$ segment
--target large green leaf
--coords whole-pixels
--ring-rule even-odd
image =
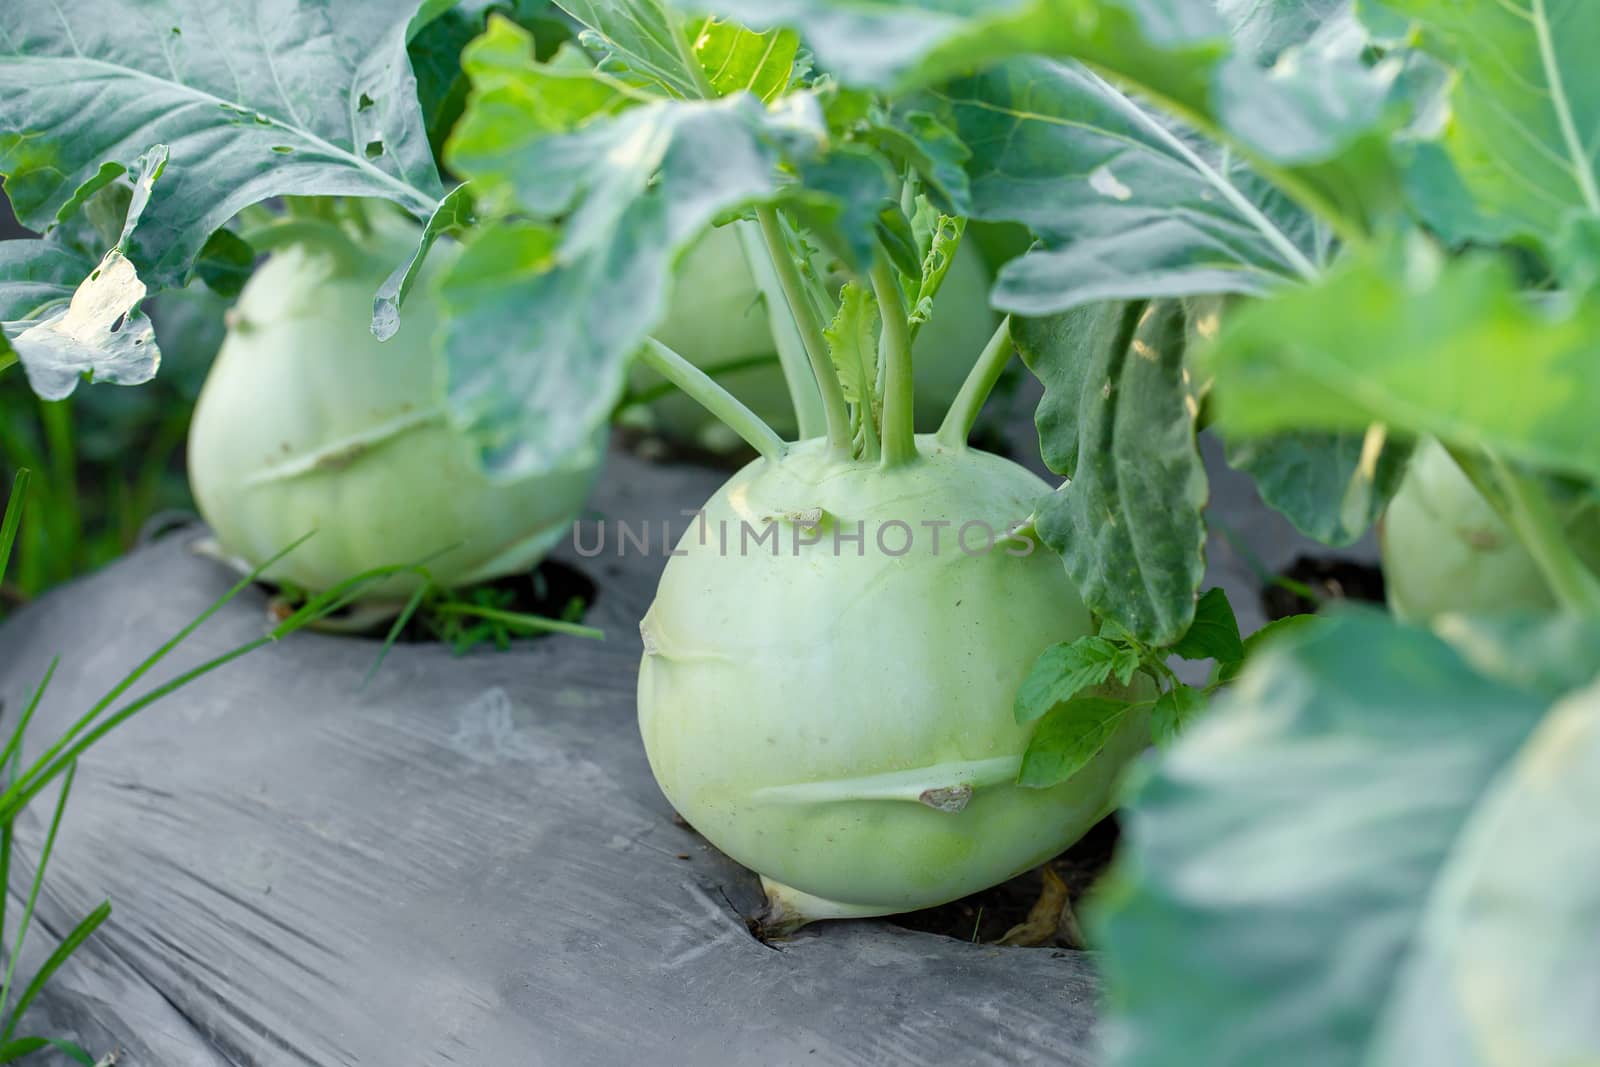
[[[1408,443],[1385,438],[1375,456],[1368,458],[1365,433],[1291,432],[1228,442],[1228,464],[1251,475],[1264,501],[1289,519],[1300,532],[1328,545],[1352,544],[1372,526],[1398,488],[1411,450]]]
[[[1243,166],[1237,155],[1213,148],[1148,112],[1096,74],[1074,64],[1024,58],[927,94],[973,153],[967,164],[976,219],[1024,222],[1044,245],[1005,266],[993,296],[996,307],[1034,317],[1101,300],[1217,293],[1264,293],[1291,279],[1315,278],[1327,242],[1307,215]]]
[[[819,109],[767,110],[749,93],[714,101],[653,98],[600,72],[535,62],[526,33],[498,19],[464,57],[475,91],[446,151],[452,169],[474,180],[481,208],[519,217],[483,228],[444,283],[451,314],[445,332],[451,403],[458,419],[478,433],[488,465],[501,470],[549,468],[590,443],[620,393],[626,364],[665,313],[675,261],[719,215],[783,196],[788,186],[778,167],[820,147],[825,134]]]
[[[1092,923],[1109,983],[1108,1041],[1114,1067],[1157,1067],[1226,1062],[1236,1067],[1476,1065],[1519,1067],[1591,1062],[1598,1047],[1591,993],[1600,979],[1600,963],[1586,948],[1600,935],[1593,808],[1600,771],[1600,695],[1592,687],[1549,710],[1555,695],[1479,674],[1439,638],[1363,611],[1294,630],[1264,649],[1225,697],[1156,764],[1124,820],[1127,844]]]
[[[30,239],[0,241],[0,320],[19,320],[32,317],[43,307],[70,299],[75,288],[94,267],[93,261],[70,249],[48,240]]]
[[[682,0],[684,8],[714,10],[754,27],[788,26],[797,29],[826,69],[847,83],[893,90],[936,83],[1020,54],[1066,55],[1122,71],[1157,93],[1184,106],[1202,109],[1209,92],[1210,64],[1227,51],[1225,27],[1207,4],[1154,0],[885,0],[872,3],[842,0]]]
[[[282,194],[388,197],[425,218],[442,192],[425,134],[404,46],[418,3],[258,3],[253,0],[104,0],[96,3],[8,3],[0,7],[0,172],[19,218],[35,230],[45,231],[97,188],[118,177],[153,142],[171,146],[171,166],[124,251],[148,285],[159,286],[181,282],[210,235],[245,205]],[[448,4],[429,0],[418,20]]]
[[[1467,4],[1457,0],[1383,0],[1384,6],[1418,21],[1424,30],[1422,43],[1450,63],[1457,73],[1445,145],[1477,208],[1473,216],[1454,215],[1452,238],[1530,238],[1549,247],[1573,214],[1600,216],[1600,73],[1594,52],[1600,39],[1600,6],[1589,0],[1507,0]]]
[[[1522,296],[1504,262],[1487,256],[1468,256],[1441,267],[1428,251],[1412,247],[1410,253],[1352,259],[1315,286],[1300,287],[1240,309],[1225,325],[1210,358],[1219,423],[1231,435],[1262,434],[1285,430],[1362,429],[1375,421],[1410,434],[1428,434],[1467,448],[1487,448],[1533,465],[1592,478],[1600,477],[1600,435],[1595,432],[1595,413],[1600,410],[1600,307],[1592,302],[1535,304]]]
[[[787,26],[797,29],[825,69],[848,84],[900,91],[949,81],[1024,55],[1074,59],[1224,135],[1301,199],[1356,232],[1394,208],[1399,194],[1387,143],[1398,63],[1367,64],[1360,35],[1330,34],[1293,51],[1292,59],[1263,68],[1252,54],[1234,51],[1224,21],[1209,3],[1143,0],[880,0],[678,0],[689,7],[709,7],[757,26]]]
[[[1060,556],[1092,612],[1116,621],[1148,645],[1166,646],[1181,638],[1194,618],[1197,590],[1204,572],[1206,477],[1195,443],[1195,400],[1184,363],[1184,313],[1177,304],[1149,306],[1141,303],[1091,305],[1047,319],[1016,321],[1012,332],[1025,361],[1046,388],[1037,416],[1046,461],[1071,481],[1039,504],[1036,523],[1039,536]]]
[[[1285,51],[1302,43],[1331,21],[1346,15],[1352,5],[1352,0],[1216,0],[1216,7],[1229,29],[1231,37],[1242,50],[1269,64]]]

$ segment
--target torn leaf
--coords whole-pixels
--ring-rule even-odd
[[[117,250],[110,251],[92,274],[79,286],[66,309],[39,322],[11,322],[3,324],[6,339],[18,355],[33,391],[45,400],[61,400],[71,394],[81,376],[88,375],[92,380],[124,385],[140,384],[153,378],[161,361],[150,321],[138,308],[147,290],[132,264]]]

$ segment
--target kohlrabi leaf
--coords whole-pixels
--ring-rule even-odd
[[[1244,659],[1244,648],[1236,619],[1225,592],[1219,588],[1211,588],[1198,598],[1194,620],[1181,639],[1171,646],[1171,652],[1185,659],[1194,660],[1213,659],[1219,664],[1238,663]]]
[[[6,340],[19,357],[33,391],[45,400],[59,400],[71,394],[81,377],[89,374],[95,381],[126,385],[141,384],[153,377],[160,362],[150,320],[137,308],[147,291],[130,262],[114,249],[75,290],[68,307],[37,322],[4,322],[3,329]]]
[[[1106,682],[1110,676],[1121,646],[1103,637],[1091,635],[1069,642],[1061,642],[1045,650],[1037,659],[1019,689],[1014,700],[1014,716],[1019,725],[1041,718],[1058,705],[1072,699],[1084,690]]]
[[[704,72],[707,83],[718,97],[746,91],[769,103],[786,90],[792,80],[799,38],[790,30],[772,30],[760,35],[735,24],[712,17],[688,21],[687,28],[694,56]]]
[[[1100,751],[1123,724],[1135,706],[1126,700],[1101,697],[1080,697],[1056,705],[1040,720],[1024,753],[1017,782],[1025,787],[1048,788],[1065,781],[1084,768]]]
[[[1123,85],[1208,125],[1245,152],[1276,181],[1353,233],[1396,206],[1399,186],[1388,145],[1397,61],[1369,64],[1362,40],[1347,34],[1320,36],[1293,51],[1291,58],[1266,68],[1247,52],[1235,52],[1223,20],[1209,3],[1142,0],[886,0],[868,5],[849,0],[711,0],[708,6],[758,27],[786,25],[797,29],[824,69],[847,84],[899,90],[935,85],[1025,55],[1079,60]],[[677,0],[688,6],[707,6],[704,0]]]
[[[1011,330],[1025,361],[1047,390],[1037,415],[1045,461],[1072,480],[1038,504],[1036,527],[1041,538],[1059,554],[1092,612],[1117,622],[1145,644],[1161,647],[1174,643],[1191,625],[1204,564],[1206,477],[1195,443],[1196,402],[1184,361],[1185,321],[1179,305],[1137,303],[1126,305],[1092,305],[1044,320],[1016,320]]]
[[[1285,516],[1302,533],[1325,544],[1341,546],[1353,543],[1370,529],[1398,488],[1411,450],[1409,443],[1385,435],[1373,456],[1368,456],[1367,434],[1298,431],[1228,441],[1227,456],[1230,465],[1251,475],[1264,501]]]
[[[1208,95],[1212,62],[1228,51],[1224,25],[1207,4],[1148,0],[885,0],[866,5],[856,0],[673,0],[686,8],[714,10],[755,28],[792,26],[817,56],[820,66],[847,84],[891,90],[933,84],[1023,53],[1069,55],[1118,70],[1163,96],[1189,107],[1202,107]]]
[[[965,168],[971,152],[954,131],[929,112],[914,108],[873,106],[853,134],[874,147],[898,166],[915,173],[921,180],[935,207],[941,212],[965,216],[972,212],[969,180]]]
[[[590,443],[621,392],[627,363],[664,314],[674,266],[681,253],[719,216],[785,195],[788,184],[778,164],[807,158],[825,136],[819,109],[770,111],[746,93],[714,102],[645,96],[600,73],[535,62],[527,34],[498,18],[463,58],[475,89],[446,151],[450,167],[472,181],[484,224],[444,284],[450,315],[443,334],[454,417],[477,434],[489,466],[501,471],[548,469]]]
[[[1593,941],[1600,896],[1592,816],[1600,773],[1600,692],[1591,687],[1558,701],[1477,672],[1439,638],[1366,611],[1331,619],[1276,640],[1163,758],[1124,812],[1125,845],[1090,923],[1108,980],[1107,1061],[1115,1067],[1151,1067],[1225,1061],[1238,1067],[1280,1067],[1289,1048],[1296,1063],[1414,1067],[1419,1063],[1524,1065],[1580,1062],[1594,1053],[1600,1024],[1583,994],[1600,983],[1600,962],[1580,947]]]
[[[161,361],[150,319],[139,309],[148,289],[125,252],[167,168],[168,147],[157,144],[141,155],[129,172],[133,185],[126,198],[120,239],[78,284],[65,307],[45,313],[36,308],[37,317],[0,324],[0,343],[19,358],[33,392],[47,400],[60,400],[71,394],[82,377],[118,385],[141,384],[154,376]],[[37,247],[34,255],[45,258]]]
[[[417,83],[417,98],[436,161],[442,163],[442,146],[464,108],[469,84],[460,64],[460,55],[466,45],[484,29],[490,13],[499,14],[528,29],[534,37],[539,58],[550,58],[561,44],[572,39],[573,30],[551,0],[459,0],[451,8],[415,32],[407,44],[407,51]]]
[[[54,303],[65,303],[94,266],[93,260],[52,241],[41,239],[0,241],[0,321],[13,321],[36,317],[39,311]]]
[[[705,77],[695,60],[690,39],[682,30],[683,16],[673,11],[660,0],[557,0],[560,7],[589,29],[580,38],[588,46],[604,55],[603,65],[618,67],[646,80],[669,95],[682,99],[696,99],[704,95]]]
[[[1228,27],[1230,35],[1240,49],[1269,65],[1286,49],[1302,44],[1331,19],[1344,15],[1352,7],[1351,0],[1216,0],[1216,7]]]
[[[465,232],[475,220],[470,185],[460,185],[446,194],[426,224],[417,251],[408,261],[396,267],[377,292],[374,301],[372,333],[381,340],[387,340],[397,332],[400,324],[400,308],[410,291],[430,250],[439,237],[446,234],[459,235]]]
[[[1595,433],[1595,412],[1600,409],[1600,359],[1596,359],[1600,309],[1593,301],[1530,301],[1502,260],[1480,253],[1441,266],[1430,250],[1413,244],[1408,250],[1350,259],[1315,286],[1299,287],[1239,309],[1227,319],[1207,362],[1216,374],[1213,392],[1220,427],[1232,437],[1292,430],[1361,430],[1375,422],[1410,435],[1427,434],[1464,447],[1490,449],[1509,459],[1590,478],[1600,477],[1600,434]]]
[[[800,181],[787,195],[789,212],[798,224],[855,272],[865,276],[878,249],[880,239],[894,240],[895,234],[884,232],[886,214],[899,214],[899,209],[892,197],[894,176],[878,155],[860,146],[845,144],[821,157],[801,158],[796,167]],[[915,248],[902,248],[911,259],[902,269],[912,273],[920,269],[920,258]],[[820,135],[820,124],[812,129]],[[910,236],[908,224],[904,236]]]
[[[150,286],[181,282],[212,234],[244,206],[281,194],[387,197],[425,218],[442,192],[418,109],[404,42],[414,14],[423,21],[446,3],[429,0],[417,15],[417,3],[302,4],[270,9],[249,0],[106,0],[91,4],[9,3],[0,8],[0,172],[20,220],[44,232],[97,188],[118,178],[153,141],[171,146],[170,168],[123,252]]]
[[[1042,246],[1009,263],[1001,273],[993,298],[999,308],[1037,317],[1095,301],[1229,292],[1260,294],[1291,280],[1315,278],[1325,244],[1307,214],[1249,172],[1235,155],[1208,145],[1141,107],[1093,72],[1073,64],[1024,58],[926,94],[972,151],[967,163],[975,219],[1024,222],[1042,241]]]
[[[878,360],[877,354],[880,326],[878,309],[872,288],[852,279],[843,286],[840,296],[840,306],[832,322],[824,331],[833,364],[838,372],[846,400],[855,405],[875,398]]]
[[[1477,207],[1475,217],[1454,217],[1458,230],[1445,235],[1455,240],[1527,238],[1548,247],[1573,214],[1600,217],[1600,70],[1594,62],[1596,41],[1600,41],[1600,7],[1589,0],[1513,0],[1467,4],[1445,0],[1382,0],[1382,6],[1415,20],[1422,27],[1421,44],[1451,65],[1456,73],[1444,143]]]

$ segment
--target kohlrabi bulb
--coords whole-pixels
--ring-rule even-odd
[[[677,271],[667,317],[651,335],[711,375],[787,439],[797,436],[796,418],[777,356],[767,310],[734,224],[709,230],[685,255]],[[934,430],[999,321],[986,302],[991,279],[976,244],[966,239],[960,246],[936,298],[933,315],[921,329],[913,347],[918,427]],[[667,436],[721,452],[738,448],[738,438],[694,400],[673,389],[649,404],[652,426]],[[662,380],[642,364],[636,364],[630,379],[634,391],[657,386]],[[756,359],[764,362],[729,372],[720,368]]]
[[[194,414],[187,452],[191,485],[200,508],[225,553],[255,567],[313,530],[313,536],[267,573],[273,579],[320,591],[374,567],[423,561],[438,585],[456,586],[530,568],[566,533],[597,476],[599,453],[568,469],[504,482],[492,480],[481,470],[473,444],[449,423],[444,406],[442,360],[432,343],[437,317],[431,282],[451,258],[452,248],[436,246],[402,313],[398,335],[382,343],[370,331],[374,294],[388,273],[416,248],[421,230],[409,221],[385,214],[374,218],[374,235],[355,238],[365,256],[357,266],[313,242],[288,246],[269,257],[244,288]],[[408,574],[369,589],[372,600],[403,596],[421,580]]]
[[[1419,445],[1401,485],[1384,515],[1380,540],[1388,604],[1397,618],[1423,622],[1445,613],[1476,615],[1553,610],[1557,603],[1532,556],[1441,445],[1432,439]],[[1575,512],[1567,531],[1576,548],[1593,563],[1600,554],[1600,518],[1592,508]]]
[[[1014,781],[1034,726],[1014,721],[1013,698],[1036,658],[1047,646],[1093,633],[1092,620],[1056,555],[1032,538],[1006,535],[1049,489],[1040,479],[1008,460],[919,437],[920,460],[896,469],[831,457],[820,439],[799,444],[782,461],[755,460],[722,486],[679,542],[641,627],[645,648],[639,679],[639,719],[650,766],[675,808],[717,847],[763,876],[781,928],[818,918],[888,914],[935,905],[1005,880],[1059,853],[1109,811],[1117,773],[1149,740],[1147,721],[1134,716],[1083,771],[1052,789],[1023,788]]]

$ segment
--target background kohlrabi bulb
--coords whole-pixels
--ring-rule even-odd
[[[711,375],[788,440],[797,437],[796,418],[773,341],[767,309],[734,224],[708,230],[685,255],[677,271],[667,317],[651,335]],[[1000,321],[987,302],[991,279],[977,244],[969,236],[960,246],[936,298],[932,317],[921,328],[913,347],[918,429],[933,430]],[[718,451],[735,451],[739,439],[690,398],[674,389],[647,405],[652,427],[667,437]],[[629,379],[634,392],[659,385],[663,379],[641,364],[636,364]],[[763,359],[762,364],[724,373],[719,368],[751,359]]]
[[[1441,445],[1431,439],[1419,445],[1400,487],[1385,513],[1380,540],[1388,603],[1397,618],[1424,622],[1442,614],[1483,615],[1554,610],[1557,602],[1532,556]],[[1593,563],[1600,562],[1600,507],[1575,508],[1566,529],[1575,547]]]
[[[354,266],[314,242],[291,245],[273,254],[248,282],[231,316],[231,326],[199,399],[189,438],[189,471],[194,497],[225,552],[254,567],[313,530],[313,537],[270,570],[268,577],[318,591],[374,567],[423,561],[439,585],[456,586],[530,568],[564,535],[592,488],[601,458],[599,450],[567,470],[500,482],[481,471],[473,444],[449,424],[443,405],[443,368],[432,341],[438,314],[430,281],[448,265],[453,249],[437,245],[402,311],[398,335],[382,343],[369,330],[375,291],[392,269],[415,250],[421,230],[409,220],[374,210],[373,235],[358,237],[364,261]],[[420,582],[409,574],[373,588],[370,597],[399,597]]]

